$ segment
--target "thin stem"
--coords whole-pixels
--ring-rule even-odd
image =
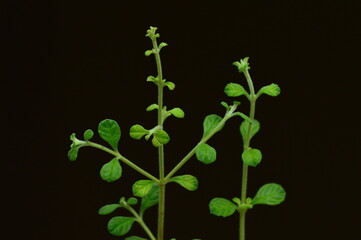
[[[253,122],[255,115],[256,97],[252,80],[249,73],[247,69],[246,69],[244,73],[250,90],[250,98],[249,96],[250,104],[250,113],[249,117],[251,121],[247,133],[246,141],[244,144],[244,151],[248,150],[250,146],[251,136],[251,131]],[[242,179],[241,199],[241,203],[246,203],[247,191],[248,169],[248,165],[244,163],[243,162]],[[245,219],[246,210],[241,210],[240,213],[240,240],[244,240],[245,238],[245,223],[246,217]]]
[[[124,207],[128,210],[133,214],[136,220],[141,226],[145,231],[150,238],[152,240],[156,240],[155,236],[153,234],[145,223],[142,217],[140,216],[139,215],[131,206],[127,204],[127,205]]]
[[[159,180],[155,177],[135,164],[123,156],[118,152],[112,150],[104,146],[93,142],[87,141],[85,146],[88,146],[96,148],[104,151],[116,157],[123,162],[135,170],[151,180],[158,184],[159,182]]]
[[[159,172],[159,184],[160,190],[159,194],[158,215],[158,225],[157,240],[163,240],[164,236],[164,227],[165,205],[165,193],[164,170],[164,146],[163,144],[158,147]],[[163,77],[162,68],[158,45],[157,44],[156,37],[152,38],[153,48],[155,51],[155,56],[157,68],[159,84],[158,85],[158,125],[162,130],[163,126],[163,83],[162,85]]]
[[[229,112],[226,113],[226,114],[216,127],[209,133],[209,135],[204,138],[202,138],[196,146],[179,162],[167,175],[164,180],[166,182],[168,182],[171,177],[191,158],[195,153],[199,145],[205,143],[217,132],[222,128],[227,120],[233,116],[233,112],[235,111],[237,106],[235,105],[234,105]]]

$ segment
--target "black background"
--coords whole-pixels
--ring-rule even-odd
[[[98,173],[101,167],[111,156],[94,149],[81,149],[78,160],[71,164],[66,155],[70,144],[69,135],[75,131],[79,138],[88,127],[95,130],[102,119],[111,118],[118,121],[122,130],[120,152],[153,174],[157,176],[157,153],[149,142],[131,140],[127,132],[132,125],[138,123],[151,129],[156,123],[156,113],[146,113],[145,108],[156,101],[156,86],[145,81],[147,76],[157,74],[153,57],[145,58],[144,51],[151,48],[151,41],[144,36],[149,26],[158,26],[161,40],[169,44],[161,53],[165,78],[177,84],[174,91],[165,90],[165,106],[180,107],[187,113],[185,119],[168,118],[165,127],[172,139],[166,147],[166,171],[170,170],[201,138],[203,118],[210,113],[224,114],[220,101],[233,102],[222,91],[228,82],[246,83],[231,62],[250,56],[251,74],[257,89],[272,82],[280,84],[283,93],[277,98],[264,96],[257,102],[256,117],[263,127],[251,145],[262,150],[264,158],[261,164],[249,171],[249,196],[253,196],[260,186],[268,182],[278,182],[288,191],[286,201],[278,207],[258,206],[247,214],[247,239],[359,239],[360,211],[360,159],[357,153],[360,147],[359,106],[360,4],[356,1],[227,1],[221,2],[203,1],[196,4],[180,2],[138,2],[130,4],[123,1],[11,1],[6,16],[6,34],[2,37],[9,42],[4,48],[12,50],[6,56],[6,67],[9,72],[2,85],[3,125],[3,138],[6,142],[2,162],[4,202],[2,207],[6,224],[1,234],[11,233],[7,239],[119,239],[107,233],[106,226],[109,216],[98,216],[97,209],[104,204],[117,202],[121,196],[131,197],[131,183],[143,177],[123,164],[123,176],[119,181],[110,184],[101,180]],[[234,118],[208,142],[217,149],[218,160],[207,167],[193,158],[178,173],[196,175],[200,184],[197,192],[188,192],[174,183],[167,186],[166,220],[166,239],[238,239],[238,215],[223,219],[209,214],[208,203],[213,196],[231,198],[240,195],[242,142],[238,129],[241,119]],[[156,207],[145,216],[152,230],[156,227]],[[241,98],[241,111],[248,113],[248,105],[245,98]],[[145,236],[137,224],[130,233]],[[122,210],[113,215],[129,214]],[[95,141],[102,142],[97,135]]]

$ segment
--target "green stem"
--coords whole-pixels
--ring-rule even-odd
[[[251,121],[251,122],[248,129],[246,141],[244,144],[244,151],[248,150],[250,146],[251,136],[252,123],[254,119],[255,115],[256,97],[252,80],[249,73],[247,69],[244,72],[250,91],[250,98],[249,96],[250,104],[250,113],[249,117]],[[248,169],[248,165],[244,164],[243,162],[242,179],[241,199],[241,203],[246,203],[247,191]],[[246,210],[241,210],[240,213],[240,240],[245,240],[245,230]]]
[[[131,212],[134,216],[136,220],[141,226],[145,231],[150,238],[152,240],[156,240],[155,236],[153,234],[145,223],[143,219],[131,206],[127,204],[126,206],[125,204],[125,208]]]
[[[159,171],[159,184],[160,190],[159,194],[158,215],[158,225],[157,240],[163,240],[164,236],[164,228],[165,206],[165,193],[164,170],[164,145],[162,144],[158,149]],[[155,56],[157,68],[158,76],[158,82],[159,80],[158,87],[158,125],[162,130],[163,128],[163,81],[163,77],[161,61],[159,51],[160,51],[155,37],[152,39],[153,47],[155,51]]]
[[[198,144],[178,163],[167,175],[164,180],[166,182],[168,182],[171,177],[191,158],[195,153],[199,145],[205,143],[217,132],[222,128],[227,120],[233,116],[233,112],[236,110],[237,106],[238,105],[233,105],[229,112],[226,113],[226,114],[216,127],[204,138],[202,138]]]
[[[87,141],[85,146],[88,146],[96,148],[104,151],[116,157],[123,162],[146,177],[158,184],[159,182],[159,180],[155,177],[135,164],[123,156],[118,152],[112,150],[104,146],[93,142]]]

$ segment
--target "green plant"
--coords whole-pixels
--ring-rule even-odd
[[[208,115],[204,120],[203,125],[203,135],[198,143],[168,174],[165,174],[164,165],[164,145],[170,141],[170,136],[164,129],[164,123],[167,118],[173,116],[182,119],[185,115],[182,109],[176,107],[169,110],[164,106],[163,99],[163,91],[166,86],[170,90],[174,90],[175,84],[164,79],[162,71],[160,52],[167,44],[162,42],[158,46],[157,39],[160,33],[156,33],[156,28],[150,27],[146,35],[151,39],[153,48],[145,52],[146,56],[154,55],[157,67],[157,76],[148,76],[147,81],[157,85],[158,95],[158,100],[156,104],[152,104],[145,110],[150,111],[157,110],[158,121],[155,127],[147,129],[138,124],[135,125],[130,128],[130,137],[138,140],[144,138],[151,141],[158,151],[159,172],[159,176],[155,177],[145,170],[141,168],[124,156],[118,150],[118,143],[121,136],[121,131],[117,122],[110,119],[103,120],[98,127],[98,132],[101,138],[109,144],[110,148],[91,141],[94,134],[92,130],[86,130],[84,133],[84,140],[78,140],[73,132],[70,138],[72,141],[71,148],[67,155],[72,162],[77,159],[79,149],[83,147],[93,147],[105,151],[114,157],[100,169],[100,177],[107,182],[112,182],[118,180],[122,174],[122,167],[121,163],[127,165],[143,175],[146,178],[135,182],[132,188],[134,196],[141,198],[140,208],[138,212],[132,207],[138,203],[137,198],[131,197],[128,199],[121,197],[118,203],[105,205],[99,209],[99,215],[107,215],[120,208],[127,209],[132,216],[119,216],[111,218],[108,224],[108,229],[110,233],[116,236],[124,236],[129,232],[134,222],[139,223],[147,235],[152,240],[164,240],[164,232],[165,196],[166,184],[174,182],[191,191],[197,190],[198,184],[197,178],[189,174],[185,175],[175,176],[178,170],[195,155],[200,162],[207,164],[214,162],[216,159],[216,150],[206,143],[215,133],[221,130],[227,120],[234,116],[240,116],[248,122],[253,122],[250,118],[240,112],[236,112],[237,107],[240,103],[236,101],[231,105],[222,102],[222,105],[226,107],[226,114],[222,117],[215,114]],[[144,214],[146,210],[154,205],[158,205],[158,222],[157,237],[153,234],[144,221]],[[139,240],[144,238],[132,236],[125,239],[128,240]]]
[[[280,87],[276,84],[272,84],[261,88],[256,95],[251,77],[249,73],[249,68],[248,57],[232,63],[238,68],[239,72],[244,74],[248,85],[249,91],[248,93],[242,85],[235,83],[229,83],[225,88],[225,92],[228,96],[233,97],[246,96],[250,103],[250,112],[248,117],[240,124],[240,130],[243,142],[243,149],[242,158],[243,162],[242,179],[241,198],[234,197],[231,201],[224,198],[215,198],[210,201],[209,206],[211,213],[217,216],[227,217],[233,215],[237,210],[240,215],[240,219],[239,240],[245,240],[245,228],[246,212],[254,206],[258,204],[273,205],[277,205],[284,201],[286,193],[281,185],[274,183],[269,183],[262,186],[253,198],[247,198],[247,189],[248,167],[255,167],[262,161],[262,154],[260,150],[251,147],[251,140],[260,129],[260,123],[255,118],[256,100],[263,94],[275,97],[280,94]]]

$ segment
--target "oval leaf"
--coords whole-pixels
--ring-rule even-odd
[[[121,177],[122,171],[121,165],[120,164],[117,158],[115,158],[108,162],[109,163],[104,164],[100,171],[101,178],[106,181],[109,182],[113,182],[117,180]]]
[[[258,96],[262,94],[266,94],[270,96],[273,96],[274,97],[279,95],[281,91],[279,86],[276,84],[273,83],[267,86],[262,87],[258,92],[257,94]]]
[[[89,140],[93,137],[94,133],[91,129],[89,129],[85,131],[83,135],[84,136],[84,140]]]
[[[140,139],[145,135],[149,133],[149,130],[144,129],[141,125],[135,124],[137,125],[133,125],[130,129],[130,137],[134,138],[132,139],[136,139],[139,140]]]
[[[209,164],[215,161],[216,159],[216,150],[212,147],[205,143],[198,145],[196,152],[196,156],[198,160],[205,164]]]
[[[228,200],[223,198],[213,198],[209,204],[209,207],[211,214],[218,216],[226,217],[230,216],[236,211],[237,207],[235,204]]]
[[[106,141],[112,146],[114,150],[117,150],[117,147],[121,134],[120,128],[116,121],[110,119],[106,119],[101,122],[100,123],[98,127],[98,132],[102,139]]]
[[[168,82],[170,81],[166,82],[163,84],[169,88],[169,90],[174,90],[175,88],[175,84],[172,82]]]
[[[128,199],[127,202],[129,205],[136,205],[138,203],[138,199],[132,197]]]
[[[242,137],[244,145],[245,144],[247,140],[248,136],[248,132],[250,127],[250,122],[245,120],[245,122],[244,120],[240,126],[240,130]],[[250,140],[260,129],[260,122],[256,120],[254,120],[253,119],[252,124],[249,137],[250,137]]]
[[[273,205],[277,205],[284,201],[286,196],[286,193],[282,186],[278,184],[274,183],[269,183],[264,185],[258,190],[258,191],[252,201],[253,206],[254,205],[258,204]]]
[[[197,178],[191,175],[180,175],[182,176],[177,176],[170,179],[170,181],[176,182],[177,183],[185,188],[190,191],[195,191],[198,187],[198,182]]]
[[[113,217],[108,223],[108,231],[113,235],[118,236],[122,236],[129,232],[130,228],[131,229],[133,222],[134,224],[135,218],[133,217]]]
[[[155,110],[159,108],[158,104],[151,104],[151,105],[147,107],[146,111],[151,111]]]
[[[184,118],[185,114],[183,110],[179,108],[174,108],[168,111],[168,112],[172,114],[174,116],[178,118]]]
[[[155,183],[153,181],[149,180],[140,180],[136,182],[133,185],[132,189],[134,196],[141,197],[143,197],[148,194]]]
[[[72,147],[68,152],[68,157],[70,161],[75,161],[77,159],[78,153],[80,147]]]
[[[255,167],[261,162],[262,158],[262,154],[260,150],[256,149],[249,149],[245,151],[244,151],[242,155],[242,158],[243,162],[249,166],[251,166]]]
[[[144,212],[144,211],[153,206],[157,204],[159,200],[159,185],[153,185],[153,186],[147,195],[146,195],[142,198],[140,212],[142,215]]]
[[[203,132],[203,138],[207,137],[219,124],[222,120],[223,119],[219,116],[215,114],[210,114],[212,115],[208,115],[204,120],[203,125],[204,134]],[[218,131],[221,130],[220,128]]]
[[[227,96],[232,97],[237,97],[239,96],[248,94],[246,90],[239,84],[234,83],[230,83],[228,84],[227,84],[224,90]]]
[[[153,137],[152,142],[155,147],[158,147],[163,144],[167,144],[169,142],[170,138],[168,134],[163,130],[158,130],[160,131],[156,131],[153,135]]]
[[[101,215],[106,215],[111,213],[121,206],[120,204],[108,204],[110,205],[106,205],[102,207],[98,210],[98,214]]]

